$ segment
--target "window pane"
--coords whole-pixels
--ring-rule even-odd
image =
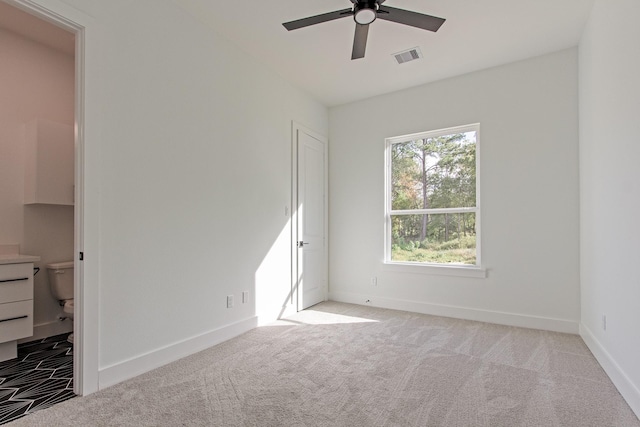
[[[467,132],[391,144],[391,167],[392,171],[391,184],[391,196],[392,210],[424,209],[470,207],[476,207],[476,131]]]
[[[404,262],[476,264],[476,228],[475,213],[451,213],[449,214],[412,215],[392,215],[391,256],[391,261]]]

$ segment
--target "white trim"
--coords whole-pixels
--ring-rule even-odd
[[[291,185],[292,192],[291,195],[291,304],[295,305],[297,311],[302,310],[302,295],[298,291],[298,250],[297,246],[298,238],[298,212],[297,208],[298,202],[298,191],[297,187],[298,179],[298,151],[297,147],[298,137],[298,133],[301,131],[321,142],[324,147],[324,255],[323,281],[324,289],[324,300],[328,300],[328,261],[329,257],[328,250],[329,242],[328,237],[329,233],[328,222],[328,188],[328,138],[293,120],[291,123],[292,135],[291,133],[292,155],[291,160],[292,164]]]
[[[85,193],[85,159],[86,85],[87,35],[88,28],[93,26],[93,19],[80,11],[58,0],[7,0],[7,3],[37,17],[73,33],[75,37],[75,112],[75,197],[74,220],[74,259],[77,259],[78,253],[85,250]],[[97,281],[91,281],[94,292],[86,292],[84,263],[75,261],[74,276],[75,309],[74,322],[75,327],[74,358],[74,392],[82,396],[98,390],[98,320]],[[98,259],[97,251],[93,255]]]
[[[97,321],[97,318],[90,318],[91,310],[87,310],[85,292],[85,267],[79,256],[80,252],[84,253],[85,186],[85,106],[84,102],[85,92],[85,33],[83,28],[75,33],[76,85],[75,116],[76,120],[75,135],[75,164],[76,168],[74,181],[75,185],[74,224],[74,318],[74,347],[80,351],[74,351],[74,393],[81,395],[85,395],[97,390],[98,350],[97,346],[98,336],[98,328],[92,329],[96,332],[94,337],[91,327],[84,327],[92,321]],[[92,348],[93,343],[86,339],[89,334],[95,339],[95,352],[87,352],[87,348]]]
[[[403,210],[391,210],[388,212],[392,215],[409,215],[432,214],[457,213],[476,213],[478,209],[475,207],[463,207],[461,208],[445,208],[425,209]]]
[[[640,387],[633,382],[616,361],[584,323],[580,323],[579,333],[589,349],[602,367],[620,393],[629,405],[638,418],[640,418]]]
[[[278,309],[277,307],[273,309],[269,310],[269,312],[261,314],[257,316],[257,327],[268,325],[280,319],[285,318],[297,313],[297,309],[295,305],[290,303],[288,302]],[[287,299],[290,300],[290,298]]]
[[[412,140],[418,139],[433,138],[446,135],[476,131],[479,129],[480,123],[473,123],[471,124],[451,127],[437,130],[420,132],[416,133],[393,137],[386,138],[386,140],[393,144],[393,143],[406,142]]]
[[[487,278],[487,269],[481,266],[469,265],[434,264],[426,263],[392,262],[388,261],[383,263],[381,271],[390,271],[402,273],[437,275],[479,278]]]
[[[258,318],[254,316],[249,318],[221,327],[191,338],[181,341],[115,364],[100,369],[99,376],[99,384],[100,390],[137,376],[208,348],[238,336],[257,327]]]
[[[290,244],[291,252],[291,280],[289,306],[294,307],[296,312],[298,311],[298,291],[297,268],[297,220],[298,216],[297,203],[297,176],[298,172],[297,157],[298,150],[297,147],[297,134],[300,126],[293,120],[291,123],[291,194],[290,217],[290,236],[291,240]]]
[[[470,320],[503,325],[527,328],[574,334],[578,333],[578,322],[576,321],[504,312],[430,303],[378,297],[352,293],[340,292],[330,292],[329,300],[340,302],[371,306],[438,316]]]
[[[482,235],[481,228],[482,223],[481,206],[482,202],[481,193],[481,165],[480,161],[481,155],[481,126],[479,122],[473,125],[477,129],[476,136],[476,210],[475,217],[476,223],[476,266],[482,266]]]
[[[77,23],[74,18],[68,17],[69,6],[62,3],[56,0],[2,0],[10,5],[38,18],[71,32],[75,33],[85,27]]]

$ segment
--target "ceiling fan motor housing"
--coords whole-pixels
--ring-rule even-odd
[[[355,22],[361,25],[367,25],[371,23],[376,19],[378,6],[378,2],[375,0],[361,0],[354,4],[354,18]]]

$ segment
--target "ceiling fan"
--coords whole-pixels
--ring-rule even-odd
[[[369,25],[377,18],[436,32],[445,21],[445,19],[406,10],[394,8],[386,6],[382,6],[385,0],[350,0],[354,4],[352,8],[335,11],[284,23],[283,26],[289,31],[349,16],[353,16],[356,23],[355,34],[351,60],[363,58],[365,54]]]

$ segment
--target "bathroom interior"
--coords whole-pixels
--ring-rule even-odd
[[[46,365],[58,381],[63,371],[70,380],[62,388],[67,396],[72,394],[73,332],[74,187],[75,163],[74,129],[75,43],[73,34],[0,1],[0,55],[2,59],[0,70],[0,181],[0,388],[15,388],[20,393],[21,385],[14,372],[22,361],[35,358],[28,353],[52,349],[57,365]]]

